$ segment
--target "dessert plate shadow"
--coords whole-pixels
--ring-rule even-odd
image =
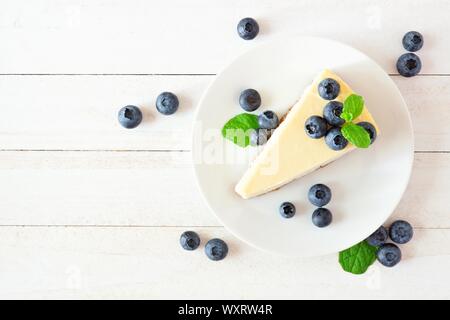
[[[397,87],[383,69],[367,56],[354,48],[332,40],[312,37],[296,37],[268,42],[254,48],[236,59],[217,76],[202,97],[194,120],[193,149],[194,172],[201,192],[211,210],[231,233],[254,247],[277,254],[307,257],[339,252],[364,239],[385,222],[400,201],[410,178],[414,154],[413,133],[410,116],[406,105]],[[241,148],[222,138],[220,131],[226,121],[243,111],[238,104],[239,93],[248,88],[255,88],[262,96],[262,105],[255,113],[273,109],[281,117],[300,97],[304,90],[323,69],[330,69],[339,75],[355,92],[364,97],[366,104],[380,128],[381,133],[372,147],[368,149],[358,149],[330,164],[273,192],[246,201],[234,192],[234,188],[258,150],[252,147]],[[333,213],[333,222],[328,228],[320,229],[311,224],[311,215],[315,208],[308,201],[307,195],[310,187],[318,182],[329,186],[334,194],[328,207]],[[278,212],[279,205],[286,200],[295,203],[297,214],[291,219],[283,219]]]

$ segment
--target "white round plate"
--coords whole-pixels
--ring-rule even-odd
[[[298,256],[315,256],[338,252],[363,240],[387,220],[399,202],[407,186],[413,164],[413,133],[409,113],[401,94],[392,80],[375,62],[362,53],[344,44],[322,38],[306,37],[296,37],[274,41],[258,46],[239,57],[219,74],[205,93],[198,107],[194,127],[193,155],[195,172],[201,192],[209,206],[226,228],[239,238],[255,247],[274,253]],[[367,106],[379,125],[381,133],[371,148],[355,150],[329,165],[272,192],[249,200],[244,200],[234,192],[234,187],[249,165],[249,159],[255,152],[255,147],[241,148],[220,137],[220,130],[229,119],[243,111],[238,104],[238,96],[244,89],[254,88],[261,94],[262,104],[257,113],[270,109],[282,116],[298,100],[305,88],[319,72],[327,68],[335,72],[347,82],[355,92],[364,97]],[[317,183],[324,183],[332,189],[333,197],[328,207],[333,213],[333,222],[328,228],[320,229],[311,224],[311,215],[315,208],[307,201],[308,188]],[[291,201],[296,205],[297,213],[292,219],[282,219],[277,210],[283,201]]]

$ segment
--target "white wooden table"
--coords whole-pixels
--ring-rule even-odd
[[[198,0],[0,0],[0,298],[450,298],[450,210],[449,206],[450,170],[450,2],[446,0],[226,0],[220,1]],[[252,249],[229,234],[206,208],[194,183],[190,151],[191,123],[199,97],[218,71],[239,53],[282,34],[320,35],[346,42],[368,54],[390,74],[404,95],[413,118],[416,141],[415,165],[408,190],[392,218],[408,219],[417,230],[414,241],[403,247],[405,260],[393,270],[374,265],[366,275],[358,277],[343,273],[337,261],[337,255],[308,259],[278,258]],[[394,62],[404,51],[401,45],[402,34],[412,29],[422,31],[427,42],[419,54],[423,62],[422,75],[411,79],[399,77]],[[198,231],[203,239],[222,236],[230,245],[230,256],[222,263],[209,262],[201,249],[191,253],[181,250],[178,243],[179,234],[188,228]],[[137,104],[144,110],[145,122],[135,130],[124,130],[117,123],[117,110],[127,104]],[[154,107],[156,95],[165,90],[173,91],[181,98],[181,108],[175,116],[159,116]],[[245,15],[257,18],[262,31],[255,41],[243,41],[236,35],[236,23]]]

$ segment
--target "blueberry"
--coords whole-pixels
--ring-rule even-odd
[[[278,126],[279,122],[278,116],[272,111],[266,111],[264,112],[258,116],[258,121],[260,128],[267,129],[274,129]]]
[[[383,265],[387,267],[393,267],[399,263],[402,257],[402,255],[401,251],[397,245],[388,243],[390,244],[385,244],[380,247],[377,252],[377,258],[379,262]]]
[[[240,94],[239,101],[240,106],[246,111],[250,112],[254,111],[260,107],[261,105],[261,98],[259,94],[256,90],[252,89],[246,89]]]
[[[331,101],[325,106],[323,115],[329,125],[334,126],[340,126],[344,124],[345,120],[340,117],[341,114],[343,110],[343,105],[341,102],[335,101]]]
[[[170,115],[174,113],[178,110],[179,105],[179,101],[176,95],[170,92],[162,92],[157,98],[156,103],[156,107],[159,112],[165,115]]]
[[[369,245],[378,247],[382,245],[387,241],[388,237],[388,233],[387,229],[383,226],[382,226],[378,229],[366,239],[366,241]]]
[[[414,232],[412,227],[409,223],[405,221],[400,220],[395,222],[390,226],[389,231],[389,235],[392,241],[393,241],[398,244],[405,244],[411,240],[413,236]]]
[[[141,111],[138,107],[129,105],[124,107],[119,111],[118,116],[119,123],[124,127],[128,129],[131,129],[136,127],[141,123],[143,116]]]
[[[296,209],[294,205],[292,203],[288,202],[283,202],[285,203],[282,203],[279,209],[279,211],[280,215],[284,218],[291,218],[295,215],[296,211]]]
[[[228,252],[228,247],[226,243],[223,240],[219,239],[210,239],[206,244],[205,248],[205,252],[208,258],[214,261],[218,261],[223,259],[227,256]]]
[[[340,91],[340,86],[339,84],[336,80],[329,78],[322,80],[319,84],[318,88],[319,94],[323,99],[328,100],[332,100],[336,98],[339,95]]]
[[[418,74],[421,70],[422,64],[420,59],[416,54],[412,53],[406,53],[399,57],[398,61],[397,62],[397,69],[400,74],[401,75],[405,77],[412,77]]]
[[[402,42],[404,47],[407,51],[414,52],[415,52],[421,49],[424,43],[424,40],[422,34],[416,31],[410,31],[404,35]]]
[[[267,142],[270,137],[270,130],[264,129],[255,129],[257,130],[252,130],[250,134],[250,145],[252,146],[256,146],[263,145]]]
[[[308,136],[315,139],[321,138],[326,135],[327,131],[327,125],[326,121],[322,117],[316,116],[311,116],[306,120],[305,125],[305,130]]]
[[[308,196],[309,201],[314,205],[318,207],[322,207],[326,205],[330,202],[332,195],[331,191],[329,187],[323,184],[317,184],[313,186],[312,186],[309,191]]]
[[[376,140],[377,136],[377,132],[375,128],[371,123],[367,122],[360,122],[356,124],[364,128],[369,134],[371,142],[371,144]]]
[[[237,26],[237,31],[240,37],[245,40],[251,40],[255,38],[259,32],[259,26],[257,22],[252,18],[245,18],[241,20],[240,21]]]
[[[330,225],[332,221],[332,215],[331,211],[325,208],[317,208],[313,213],[312,217],[312,221],[314,225],[320,228],[322,228],[326,227]]]
[[[185,231],[187,232],[183,232],[180,238],[180,243],[183,249],[191,251],[196,249],[199,247],[200,243],[200,238],[197,233],[196,233],[192,231]]]
[[[333,128],[328,131],[328,132],[325,137],[325,141],[328,146],[333,150],[338,151],[343,149],[348,145],[348,141],[347,140],[342,134],[340,128]]]

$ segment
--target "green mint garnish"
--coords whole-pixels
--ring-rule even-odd
[[[342,267],[345,271],[350,273],[359,275],[365,273],[370,266],[375,262],[376,256],[377,248],[370,245],[365,241],[363,241],[339,253],[339,262]]]
[[[369,133],[363,128],[362,127],[350,122],[346,122],[341,129],[342,135],[350,142],[354,145],[359,148],[367,148],[370,146],[371,142]]]
[[[255,115],[247,113],[243,113],[234,117],[227,122],[222,129],[222,136],[226,139],[230,140],[235,144],[241,147],[247,147],[250,143],[250,134],[252,130],[258,129],[259,126],[258,121],[258,117]]]
[[[350,142],[354,145],[359,148],[367,148],[370,146],[371,142],[369,133],[363,128],[351,122],[360,116],[363,110],[364,106],[364,100],[361,96],[354,94],[348,96],[344,102],[342,112],[340,116],[346,122],[341,129],[343,136]]]
[[[353,120],[353,116],[352,114],[347,112],[342,112],[344,113],[341,113],[340,117],[346,121],[347,122],[351,122]]]
[[[348,96],[345,101],[344,101],[342,114],[349,115],[351,115],[351,120],[344,119],[341,114],[341,116],[344,120],[349,121],[351,121],[355,119],[360,116],[363,110],[364,106],[364,101],[363,97],[360,96],[355,94],[351,94],[353,95]]]

